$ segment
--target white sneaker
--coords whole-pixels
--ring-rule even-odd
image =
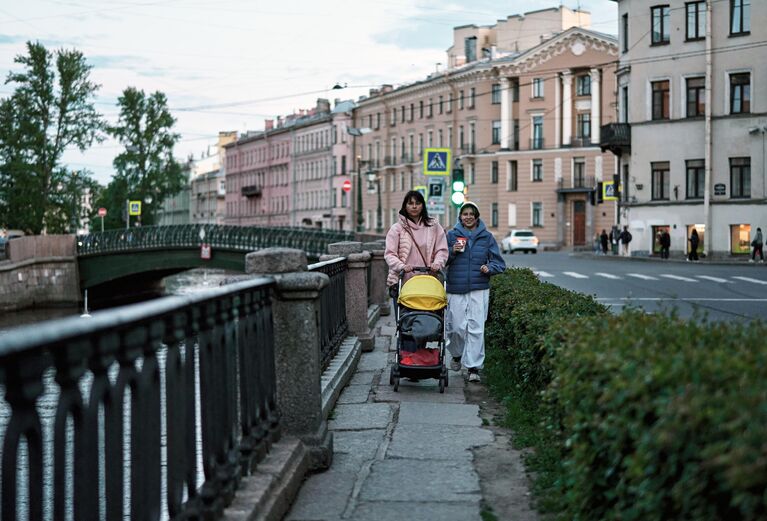
[[[755,262],[754,259],[749,259],[749,263],[754,263]]]
[[[450,369],[454,371],[460,371],[461,369],[461,363],[460,359],[457,359],[453,358],[450,363]]]
[[[480,382],[480,378],[478,373],[474,372],[470,372],[468,377],[468,381],[471,382],[479,383]]]

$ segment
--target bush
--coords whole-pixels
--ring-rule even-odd
[[[767,352],[763,345],[767,330],[764,325],[731,325],[681,321],[673,316],[648,315],[630,310],[617,317],[603,317],[583,323],[565,332],[566,343],[558,347],[551,363],[555,377],[546,393],[550,428],[560,431],[564,446],[563,477],[560,482],[566,506],[561,518],[570,520],[617,519],[629,521],[642,519],[749,520],[767,519]]]

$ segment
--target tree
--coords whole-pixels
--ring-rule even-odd
[[[78,188],[88,183],[71,183],[72,174],[60,165],[62,155],[70,146],[85,151],[93,142],[103,140],[104,121],[92,104],[99,86],[89,80],[91,70],[82,53],[76,50],[59,49],[52,53],[39,43],[27,42],[27,55],[19,55],[13,60],[23,68],[9,73],[5,83],[15,86],[12,97],[0,101],[0,217],[5,225],[38,234],[45,230],[50,233],[62,232],[68,229],[73,210],[79,215],[81,197],[76,197],[76,206],[61,204],[61,193],[72,187]]]
[[[181,166],[173,157],[173,148],[180,136],[172,131],[176,121],[168,109],[166,96],[159,91],[147,96],[143,91],[129,86],[118,100],[120,112],[117,124],[109,128],[109,133],[116,138],[125,146],[125,150],[114,159],[113,164],[117,173],[108,190],[112,199],[116,199],[119,194],[115,193],[122,186],[126,191],[123,200],[128,199],[148,201],[151,197],[151,204],[145,204],[142,209],[141,223],[147,225],[156,223],[156,209],[160,207],[165,199],[179,192],[185,181]]]

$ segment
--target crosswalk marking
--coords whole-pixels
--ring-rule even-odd
[[[668,274],[662,274],[659,276],[666,278],[683,281],[690,282],[699,282],[695,279],[676,275]]]
[[[594,275],[610,279],[616,280],[620,280],[622,278],[618,276],[613,274],[600,272],[598,272]]]
[[[554,277],[554,275],[545,271],[532,270],[537,276],[542,277],[546,277],[546,278],[550,277]]]
[[[731,283],[727,279],[711,276],[702,275],[698,275],[697,277],[703,279],[710,280],[714,282],[721,283]]]
[[[567,271],[562,273],[571,277],[581,279],[588,278],[588,276],[579,273]]]
[[[744,281],[765,285],[767,285],[767,281],[765,281],[748,277],[736,276],[731,277],[737,279]]]
[[[644,280],[658,280],[657,278],[652,276],[636,273],[628,273],[627,276],[638,278]]]

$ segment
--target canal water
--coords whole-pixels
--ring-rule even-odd
[[[53,432],[59,388],[52,370],[43,375],[44,392],[37,405],[43,432],[43,444],[44,520],[55,521],[50,506],[52,502],[53,460],[52,450],[53,442]],[[191,293],[220,285],[231,273],[219,270],[192,270],[165,279],[166,295]],[[0,315],[0,338],[10,330],[18,326],[41,322],[52,319],[80,315],[84,310],[71,307],[27,310],[7,313]],[[28,500],[26,460],[29,455],[23,442],[16,464],[19,470],[18,481],[17,517],[21,520],[28,520]],[[5,388],[0,384],[0,448],[11,416],[11,410],[5,399]],[[165,497],[166,477],[165,435],[166,425],[162,423],[161,441],[162,449],[162,494],[163,508],[161,519],[168,519]],[[130,491],[127,485],[130,481],[130,454],[128,449],[124,452],[125,470],[125,519],[129,519]],[[72,445],[74,437],[71,418],[67,424],[66,443],[69,449],[65,459],[69,476],[74,464]],[[197,487],[203,484],[201,434],[198,427],[197,437]],[[130,422],[129,395],[127,395],[123,426],[127,441],[130,435]],[[89,395],[92,378],[89,374],[80,381],[80,389],[86,403]],[[73,487],[70,481],[66,488],[68,511],[66,520],[73,520],[72,506]],[[164,374],[166,349],[162,348],[157,354],[160,368],[161,388],[164,388]],[[196,387],[196,424],[200,426],[199,378]],[[110,379],[114,385],[117,375],[117,367],[113,366]],[[103,497],[105,493],[102,476],[99,486],[99,494]],[[161,412],[165,414],[165,393],[161,397]],[[104,458],[103,438],[99,443],[99,452]],[[189,351],[197,357],[197,345]],[[99,512],[99,519],[105,519],[105,512]],[[98,309],[89,311],[94,315],[98,313]],[[103,417],[99,421],[103,426]]]

